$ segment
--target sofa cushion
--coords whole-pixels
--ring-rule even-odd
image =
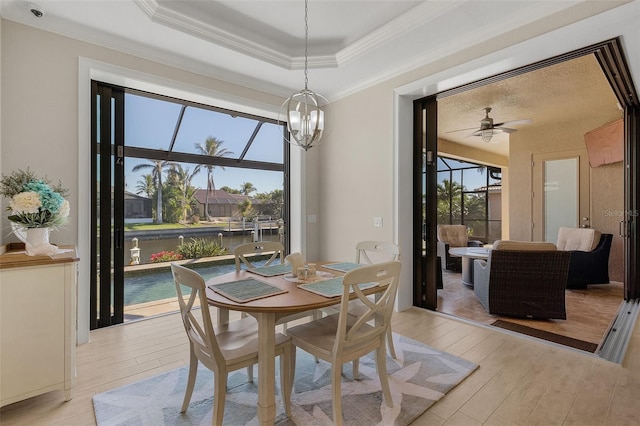
[[[437,240],[448,244],[452,247],[463,247],[467,246],[468,242],[468,238],[467,229],[465,225],[438,225],[437,230]]]
[[[546,242],[515,241],[512,240],[496,240],[493,245],[493,250],[503,250],[526,251],[557,251],[557,248],[555,244]]]
[[[577,228],[559,227],[558,238],[557,244],[558,250],[569,251],[583,251],[588,252],[594,250],[597,246],[600,240],[601,234],[599,231],[589,228]]]

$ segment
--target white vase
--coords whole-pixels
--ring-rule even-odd
[[[26,239],[25,244],[26,254],[30,256],[47,255],[52,255],[57,253],[57,247],[49,243],[50,228],[28,228],[26,231]]]

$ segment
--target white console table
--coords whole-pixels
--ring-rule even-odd
[[[74,247],[59,247],[73,250],[54,256],[26,256],[23,244],[9,244],[0,248],[0,407],[53,390],[63,390],[65,400],[71,399],[71,391],[75,382],[76,320],[77,253]]]

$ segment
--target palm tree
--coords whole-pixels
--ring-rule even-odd
[[[216,137],[208,136],[204,143],[196,143],[195,146],[198,152],[203,155],[215,157],[223,157],[234,153],[229,151],[225,148],[222,148],[223,141],[219,140]],[[205,202],[205,216],[208,221],[210,219],[209,210],[209,196],[212,191],[215,191],[215,185],[213,175],[214,170],[216,166],[212,165],[204,165],[207,169],[207,186]],[[224,167],[221,167],[224,171]]]
[[[143,193],[146,194],[147,198],[151,198],[154,188],[154,179],[152,173],[143,175],[141,180],[138,181],[136,187],[138,195]]]
[[[178,201],[179,208],[181,209],[180,216],[181,220],[186,220],[187,214],[191,207],[191,203],[196,192],[196,188],[191,185],[192,179],[200,172],[201,165],[197,165],[191,174],[188,167],[183,168],[181,164],[176,163],[172,163],[168,172],[169,173],[169,177],[180,191],[180,198]]]
[[[257,190],[253,184],[249,182],[243,182],[240,189],[240,193],[247,196],[251,193],[257,191]]]
[[[139,164],[133,167],[132,170],[134,172],[144,169],[152,169],[152,173],[153,181],[155,185],[157,197],[156,214],[156,223],[160,224],[163,223],[162,210],[162,176],[163,170],[169,163],[165,160],[149,160],[151,164]]]

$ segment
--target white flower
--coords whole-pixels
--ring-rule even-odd
[[[70,205],[68,201],[66,200],[64,200],[59,210],[58,214],[62,217],[68,217],[70,212]]]
[[[9,204],[10,208],[15,212],[22,213],[38,213],[40,207],[42,206],[38,193],[31,191],[19,193],[13,196]]]

